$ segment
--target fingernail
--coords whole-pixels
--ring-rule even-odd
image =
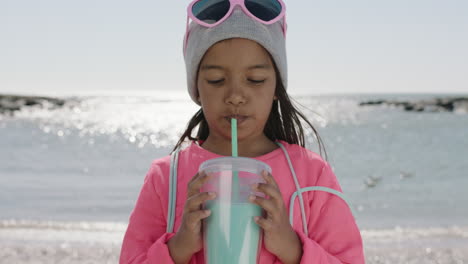
[[[250,201],[254,201],[256,199],[254,195],[250,195],[249,198]]]
[[[259,216],[255,216],[254,219],[255,223],[256,222],[261,218]]]
[[[256,184],[252,184],[251,188],[254,190],[258,190],[257,189],[259,185],[258,183],[254,183]]]
[[[205,210],[205,215],[210,215],[211,213],[211,211],[209,210]]]
[[[214,197],[216,194],[213,192],[209,192],[209,195],[210,197]]]

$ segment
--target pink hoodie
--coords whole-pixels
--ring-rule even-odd
[[[306,218],[308,222],[308,238],[303,231],[299,199],[295,199],[293,228],[303,244],[303,255],[300,263],[365,263],[361,236],[353,216],[346,202],[337,196],[326,192],[316,191],[303,192]],[[149,171],[146,176],[135,207],[131,214],[128,227],[122,245],[120,263],[174,263],[168,249],[167,243],[175,233],[166,233],[168,205],[168,184],[170,164],[170,155],[153,161]],[[284,145],[290,157],[301,188],[312,186],[322,186],[331,188],[341,192],[341,188],[330,166],[317,154],[300,146],[282,141],[278,141]],[[209,159],[217,158],[221,156],[206,150],[193,141],[190,146],[180,151],[179,156],[177,175],[177,195],[174,231],[177,231],[181,223],[183,209],[186,198],[187,186],[190,179],[196,174],[201,163]],[[297,190],[286,158],[281,147],[269,153],[253,158],[268,164],[272,169],[272,174],[279,186],[288,212],[289,208],[290,197]],[[259,264],[281,263],[278,258],[265,249],[263,244],[260,254]],[[190,264],[200,264],[205,263],[202,250],[191,257]]]

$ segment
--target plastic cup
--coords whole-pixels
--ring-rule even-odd
[[[253,194],[259,196],[264,197],[264,193],[252,191],[251,186],[256,183],[265,182],[261,176],[261,172],[265,170],[271,173],[271,168],[265,163],[254,159],[242,157],[223,157],[205,161],[199,166],[199,171],[204,171],[208,174],[214,176],[210,180],[203,185],[201,189],[202,192],[215,192],[217,195],[215,200],[210,200],[204,203],[203,208],[211,210],[211,215],[203,220],[203,237],[205,262],[209,264],[216,264],[220,263],[231,264],[252,264],[257,263],[259,256],[259,251],[262,241],[262,236],[261,229],[254,221],[254,216],[262,216],[263,212],[262,208],[255,204],[250,203],[248,197]]]

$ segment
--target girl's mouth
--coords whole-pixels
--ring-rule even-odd
[[[225,117],[225,120],[231,124],[231,119],[234,118],[237,120],[237,125],[239,125],[243,123],[248,117],[246,116],[227,116],[229,117]]]

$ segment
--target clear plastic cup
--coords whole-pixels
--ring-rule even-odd
[[[204,209],[210,209],[212,214],[203,221],[204,254],[206,263],[211,264],[225,263],[226,264],[252,264],[257,263],[259,256],[259,251],[262,241],[262,236],[261,229],[254,221],[254,216],[262,216],[263,212],[261,207],[250,202],[248,198],[252,194],[259,196],[264,197],[264,193],[252,191],[251,186],[256,183],[265,182],[261,176],[261,172],[265,170],[271,173],[271,168],[265,163],[254,159],[242,157],[223,157],[206,161],[200,165],[199,171],[204,171],[214,177],[202,186],[201,191],[206,192],[212,191],[217,194],[216,199],[208,201],[203,205]]]

